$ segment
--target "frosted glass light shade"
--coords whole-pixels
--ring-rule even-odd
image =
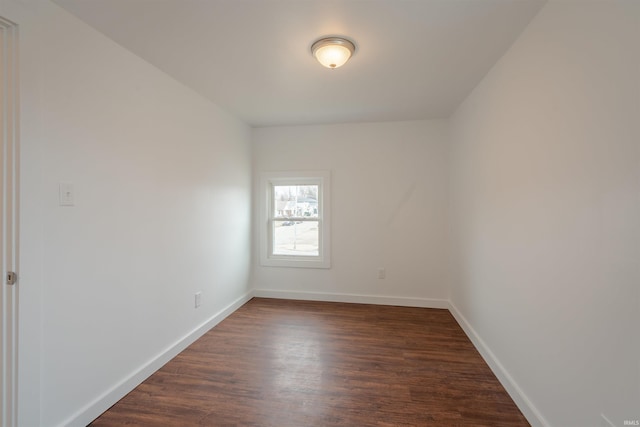
[[[331,37],[318,40],[312,46],[311,51],[315,58],[324,66],[331,69],[337,68],[345,64],[354,52],[355,50],[355,45],[350,41],[343,38],[335,37]]]

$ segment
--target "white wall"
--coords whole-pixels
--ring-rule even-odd
[[[600,411],[620,426],[624,419],[640,419],[639,269],[637,265],[640,236],[640,167],[639,7],[637,2],[553,2],[548,5],[452,118],[451,212],[447,205],[447,122],[431,121],[255,129],[253,133],[253,172],[280,170],[331,169],[333,176],[333,267],[328,270],[288,269],[257,266],[257,236],[255,232],[252,283],[259,291],[279,295],[440,305],[448,298],[447,241],[448,217],[453,214],[455,275],[450,293],[454,309],[490,350],[540,417],[535,423],[559,426],[600,425]],[[44,0],[0,0],[0,14],[20,24],[22,107],[20,318],[20,425],[56,425],[70,420],[79,425],[124,389],[114,387],[132,377],[139,369],[248,291],[249,243],[250,132],[244,125]],[[76,207],[57,206],[58,182],[75,183]],[[193,292],[203,290],[203,307],[193,310]],[[377,268],[387,268],[387,279],[377,280]]]
[[[259,266],[259,233],[254,233],[254,265],[252,281],[259,295],[267,295],[387,303],[399,303],[440,306],[447,299],[446,234],[446,122],[438,120],[385,123],[371,123],[292,127],[258,128],[253,133],[254,204],[258,202],[259,173],[267,171],[330,170],[332,174],[331,251],[332,269],[281,268]],[[386,268],[386,280],[378,279],[378,268]]]
[[[125,392],[143,368],[168,349],[233,303],[242,300],[249,293],[251,160],[248,127],[47,1],[3,0],[0,13],[21,25],[22,124],[22,249],[20,294],[20,425],[84,425]],[[58,206],[58,182],[73,182],[77,201],[75,207]],[[202,291],[202,306],[197,310],[193,307],[195,291]]]
[[[457,111],[452,120],[452,187],[455,273],[451,294],[452,302],[471,327],[542,416],[532,423],[560,426],[601,426],[600,412],[618,427],[626,420],[640,420],[640,267],[640,3],[633,1],[566,2],[549,2],[507,53]]]

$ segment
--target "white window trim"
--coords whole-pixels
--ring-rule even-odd
[[[260,205],[260,262],[262,266],[285,267],[321,268],[330,268],[330,199],[330,171],[289,171],[287,172],[266,172],[261,174],[260,193],[259,201]],[[274,185],[298,185],[296,184],[319,185],[318,197],[319,238],[319,256],[310,256],[273,255],[272,250],[272,240],[273,202],[272,189]]]

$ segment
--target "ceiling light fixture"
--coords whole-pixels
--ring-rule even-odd
[[[324,66],[331,69],[337,68],[345,64],[355,51],[355,46],[353,42],[341,37],[329,37],[325,38],[322,38],[313,43],[311,47],[311,51],[314,57]]]

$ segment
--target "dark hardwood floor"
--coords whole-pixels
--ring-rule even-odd
[[[449,312],[445,310],[335,303],[256,299],[251,300],[171,361],[93,422],[92,426],[136,425],[143,426],[347,426],[351,427],[378,426],[530,426]]]

